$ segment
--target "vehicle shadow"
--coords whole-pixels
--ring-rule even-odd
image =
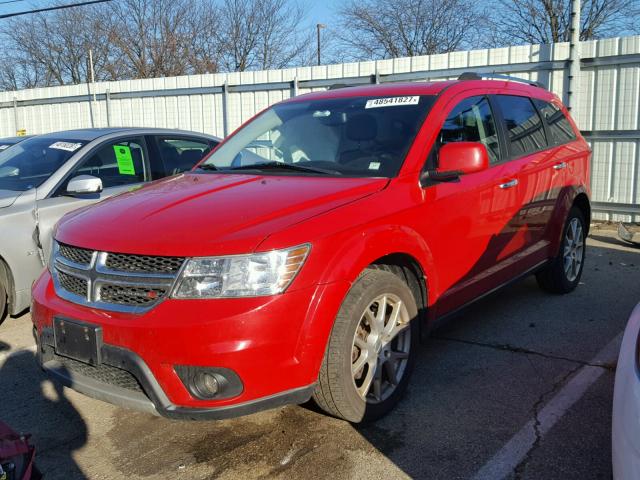
[[[18,432],[32,434],[31,443],[36,447],[36,464],[47,480],[63,479],[68,480],[83,480],[87,478],[73,458],[73,453],[85,445],[88,437],[87,425],[80,414],[68,399],[62,386],[54,382],[50,382],[38,366],[35,354],[30,351],[18,351],[5,358],[4,362],[0,363],[0,419]]]

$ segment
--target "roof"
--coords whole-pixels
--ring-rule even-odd
[[[6,145],[8,144],[12,145],[16,143],[18,143],[29,138],[31,138],[30,134],[29,136],[20,136],[8,137],[0,138],[0,144]]]
[[[387,96],[410,95],[437,95],[450,87],[479,88],[497,88],[505,90],[524,92],[533,96],[543,95],[550,96],[548,91],[519,81],[478,79],[479,80],[460,80],[425,82],[393,82],[342,88],[310,93],[288,99],[287,102],[315,100],[334,98],[342,98],[358,96]],[[339,79],[335,79],[338,84]]]
[[[218,137],[197,132],[175,129],[146,128],[136,127],[112,127],[108,128],[94,128],[70,130],[55,132],[39,135],[37,136],[43,138],[48,138],[91,141],[101,137],[113,134],[154,135],[174,135],[178,134],[185,135],[193,135],[202,136],[214,140],[221,141]]]

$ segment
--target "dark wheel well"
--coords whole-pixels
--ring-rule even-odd
[[[0,256],[0,284],[3,285],[6,290],[7,300],[6,311],[0,311],[0,323],[4,318],[5,314],[8,315],[14,302],[13,294],[14,296],[13,278],[10,270],[8,266],[4,260]]]
[[[380,258],[373,262],[370,267],[382,269],[394,273],[407,283],[415,299],[418,310],[418,314],[420,321],[421,334],[426,331],[426,323],[427,315],[426,311],[427,307],[427,287],[424,273],[419,263],[410,255],[403,253],[394,253]]]
[[[591,211],[590,202],[586,194],[580,193],[574,200],[573,205],[580,209],[583,215],[585,222],[585,227],[586,229],[585,236],[588,235],[590,225],[591,221]]]

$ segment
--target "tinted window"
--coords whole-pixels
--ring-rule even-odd
[[[155,179],[177,174],[190,170],[217,144],[214,142],[190,138],[168,137],[157,138],[157,144],[161,159],[161,163],[156,163],[152,164],[152,177]]]
[[[33,137],[17,144],[0,152],[0,189],[23,191],[40,186],[46,180],[87,142],[70,139],[60,139],[49,137]]]
[[[468,98],[459,103],[448,116],[443,125],[439,138],[440,145],[452,142],[480,142],[486,146],[491,164],[499,162],[501,158],[499,144],[495,126],[494,118],[487,98],[483,96],[477,96]]]
[[[302,169],[321,171],[332,176],[345,175],[349,176],[390,177],[397,174],[433,101],[433,96],[354,97],[298,101],[276,104],[244,126],[217,149],[205,162],[205,166],[215,166],[219,173],[233,172],[239,168],[250,174],[254,171],[293,175],[310,175]],[[276,168],[280,164],[298,165],[299,169]],[[260,171],[259,165],[254,169],[250,167],[268,162],[270,168]]]
[[[104,188],[133,184],[145,181],[145,155],[142,139],[130,139],[126,140],[119,140],[113,143],[109,143],[101,147],[78,167],[74,171],[71,177],[79,175],[91,175],[101,179]]]
[[[506,126],[509,139],[510,149],[510,154],[514,157],[519,157],[546,148],[547,144],[544,129],[540,118],[537,112],[529,98],[525,97],[498,95],[496,99],[500,107]]]
[[[554,145],[562,144],[576,139],[575,133],[569,121],[566,117],[562,110],[552,103],[536,99],[533,99],[545,120],[551,136],[551,140]]]

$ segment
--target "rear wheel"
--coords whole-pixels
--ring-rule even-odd
[[[314,394],[314,401],[327,413],[354,423],[374,420],[389,412],[400,399],[407,385],[414,361],[419,338],[416,303],[411,291],[403,280],[391,272],[372,268],[365,271],[354,284],[345,299],[336,319],[329,341]]]
[[[536,277],[540,287],[548,292],[562,294],[572,292],[579,283],[583,269],[586,250],[586,227],[584,217],[580,209],[573,207],[570,211],[564,227],[562,241],[558,255],[545,269],[537,273]]]

